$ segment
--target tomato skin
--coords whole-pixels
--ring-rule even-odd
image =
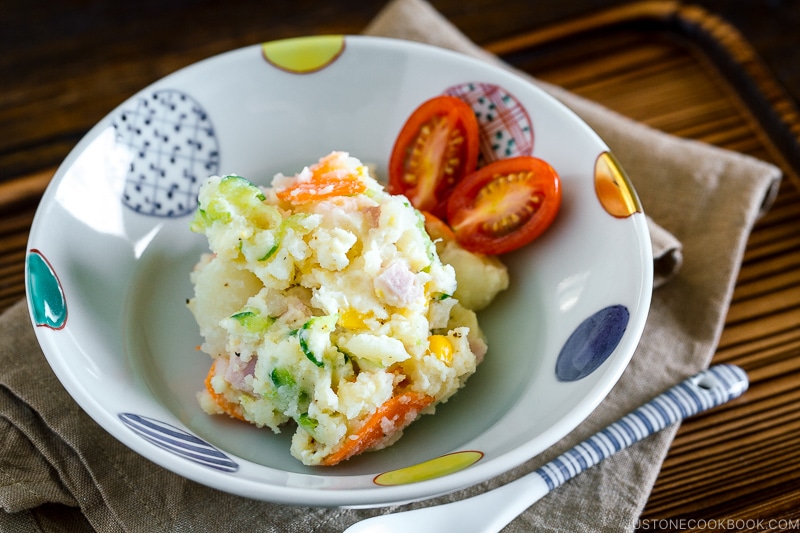
[[[456,237],[449,225],[442,220],[431,213],[426,211],[421,211],[422,214],[425,220],[425,228],[432,240],[455,241]]]
[[[427,100],[416,109],[405,123],[395,142],[390,159],[388,191],[392,194],[405,194],[416,209],[430,212],[440,218],[445,218],[447,200],[452,190],[461,179],[475,170],[477,166],[479,151],[478,123],[473,110],[469,105],[457,97],[442,95]]]
[[[556,171],[544,160],[529,156],[521,156],[496,161],[483,167],[463,179],[452,192],[447,204],[448,221],[460,245],[471,251],[493,255],[510,252],[519,248],[535,239],[551,225],[561,205],[561,181]]]

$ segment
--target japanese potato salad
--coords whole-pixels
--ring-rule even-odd
[[[465,249],[444,221],[419,211],[404,194],[389,194],[361,161],[343,152],[333,152],[292,176],[276,175],[269,187],[259,187],[239,175],[212,176],[203,184],[191,230],[207,236],[210,252],[202,255],[190,275],[195,292],[188,304],[204,340],[200,348],[211,357],[210,370],[197,398],[206,413],[229,416],[277,432],[292,431],[291,454],[306,465],[333,465],[366,451],[384,448],[399,439],[406,426],[455,394],[475,371],[489,349],[475,314],[509,285],[506,268],[497,257]]]

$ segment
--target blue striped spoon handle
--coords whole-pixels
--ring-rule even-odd
[[[741,368],[731,365],[717,365],[682,382],[643,405],[540,468],[535,473],[542,478],[551,490],[604,459],[646,437],[691,416],[724,403],[741,395],[748,387],[747,375]]]
[[[448,531],[493,533],[499,531],[518,515],[553,489],[608,457],[648,436],[689,417],[738,397],[747,390],[749,383],[746,373],[740,367],[721,363],[678,384],[533,472],[505,485],[473,497],[447,504],[375,517],[355,524],[347,529],[346,533],[380,532],[384,533],[401,532],[430,533]]]

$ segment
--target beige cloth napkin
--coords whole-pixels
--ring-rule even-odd
[[[401,507],[417,507],[457,499],[487,490],[534,469],[673,384],[707,366],[716,347],[748,235],[757,216],[769,207],[781,176],[777,168],[748,157],[658,133],[557,88],[541,85],[584,118],[606,141],[629,173],[652,223],[656,270],[663,285],[654,292],[652,308],[640,345],[628,369],[610,395],[582,425],[547,452],[495,480],[431,501]],[[213,490],[179,477],[134,454],[96,425],[68,396],[48,366],[36,342],[24,302],[20,302],[0,317],[0,507],[0,530],[17,532],[42,531],[292,531],[337,532],[359,519],[397,509],[350,510],[284,506],[245,499]],[[633,531],[675,432],[673,427],[622,452],[556,490],[511,523],[506,531]],[[367,33],[429,42],[492,61],[498,60],[479,49],[423,0],[393,0],[366,29]]]

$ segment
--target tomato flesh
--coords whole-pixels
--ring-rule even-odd
[[[447,203],[447,218],[459,244],[470,251],[488,254],[500,254],[510,252],[532,241],[551,225],[560,207],[561,201],[560,177],[549,164],[537,157],[521,156],[493,162],[464,178],[453,191]]]
[[[472,108],[466,103],[458,98],[450,96],[437,96],[425,102],[417,108],[405,123],[394,145],[390,159],[388,191],[392,194],[404,194],[416,209],[430,212],[441,218],[445,218],[447,200],[456,184],[477,167],[479,148],[478,123]]]

